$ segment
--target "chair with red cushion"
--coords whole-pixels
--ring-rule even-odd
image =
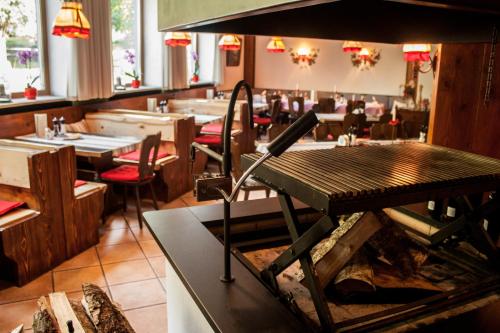
[[[225,122],[225,116],[224,116],[221,123],[207,125],[202,128],[201,133],[207,133],[194,138],[194,142],[207,146],[213,150],[217,152],[222,153],[223,147],[223,129]],[[222,166],[220,162],[218,164],[220,173],[222,173]]]
[[[158,211],[158,206],[154,189],[152,185],[152,181],[155,175],[154,170],[155,165],[161,140],[161,133],[154,135],[149,135],[142,141],[141,145],[140,156],[138,165],[122,165],[116,168],[101,173],[100,178],[107,183],[123,185],[124,189],[123,206],[125,212],[127,208],[127,189],[129,186],[133,186],[135,191],[137,215],[138,217],[140,228],[142,228],[142,220],[143,220],[140,201],[141,203],[139,188],[144,185],[149,185],[152,195],[154,207]]]

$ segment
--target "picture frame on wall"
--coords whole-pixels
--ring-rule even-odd
[[[241,49],[239,50],[226,51],[226,66],[229,67],[237,67],[240,65]]]

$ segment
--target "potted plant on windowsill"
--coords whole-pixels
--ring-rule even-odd
[[[22,65],[26,66],[28,73],[28,82],[24,92],[24,97],[30,100],[35,100],[37,96],[37,89],[33,86],[35,82],[39,79],[39,75],[32,79],[31,78],[31,63],[38,55],[37,50],[25,50],[19,51],[17,53],[18,62]]]
[[[199,57],[197,53],[198,52],[192,51],[191,54],[194,64],[193,62],[193,73],[191,79],[191,83],[195,83],[199,82],[200,67],[199,64]]]
[[[140,75],[134,68],[132,72],[125,72],[125,74],[133,79],[131,82],[131,87],[134,88],[139,88],[141,84],[140,77]],[[125,50],[125,58],[129,64],[134,65],[135,63],[135,55],[130,51],[132,50]]]

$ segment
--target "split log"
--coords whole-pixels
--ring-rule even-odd
[[[40,310],[34,313],[32,327],[33,333],[60,333],[58,326],[57,321],[51,308],[48,302],[45,297],[41,297],[37,302]]]
[[[372,212],[365,213],[357,213],[352,215],[344,221],[343,219],[339,221],[340,226],[334,230],[329,238],[314,248],[312,252],[312,258],[321,288],[325,288],[331,280],[335,278],[340,271],[355,254],[362,245],[378,230],[383,226]]]
[[[62,333],[71,333],[69,326],[70,324],[73,328],[72,332],[77,333],[86,333],[72,308],[66,295],[63,291],[49,294],[50,303],[56,318],[59,325],[59,328]]]
[[[70,301],[70,305],[79,321],[85,332],[86,333],[95,333],[97,332],[94,325],[91,320],[81,303],[77,301],[71,300]]]
[[[10,332],[11,333],[23,333],[24,331],[24,325],[22,324],[20,325]]]
[[[92,284],[85,283],[82,287],[83,288],[84,298],[83,302],[98,333],[118,332],[123,333],[133,333],[135,332],[123,314],[117,306],[113,304],[105,292],[98,287]]]
[[[377,251],[379,255],[383,257],[391,264],[399,270],[402,277],[406,278],[415,273],[420,266],[428,258],[427,250],[422,246],[413,241],[387,214],[382,211],[373,212],[384,227],[379,230],[368,240],[368,244]]]

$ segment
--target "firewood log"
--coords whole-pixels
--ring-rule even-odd
[[[373,270],[368,258],[364,250],[360,249],[352,259],[348,263],[337,275],[334,281],[336,292],[344,297],[348,297],[351,293],[367,293],[374,292],[376,289],[373,282],[374,276]]]
[[[33,317],[33,322],[32,327],[33,333],[60,333],[58,326],[57,321],[51,308],[50,305],[45,297],[41,297],[37,302],[40,310],[35,313]]]
[[[84,295],[85,305],[89,313],[91,319],[98,333],[118,332],[123,333],[133,333],[135,332],[123,314],[117,306],[113,304],[105,292],[98,287],[92,284],[85,283],[82,287]]]
[[[80,302],[74,300],[70,300],[70,305],[82,326],[85,332],[86,333],[95,333],[97,332],[95,327],[85,310]]]
[[[382,211],[375,211],[374,213],[382,224],[384,226],[379,230],[368,240],[368,244],[382,256],[391,264],[398,269],[403,278],[407,278],[416,272],[418,268],[427,258],[427,253],[426,249],[415,242],[395,223],[391,220],[387,214]]]

